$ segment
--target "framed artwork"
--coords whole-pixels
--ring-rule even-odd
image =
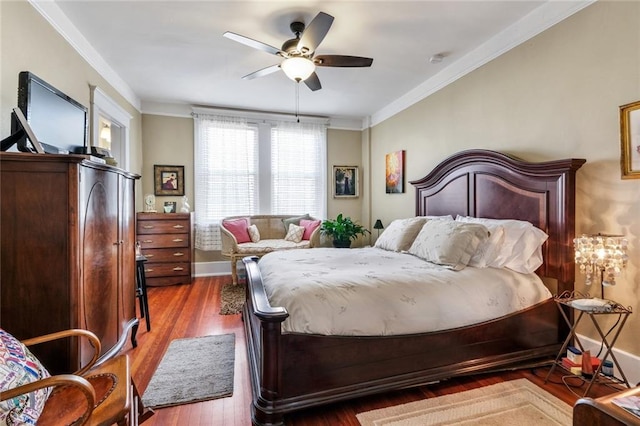
[[[164,213],[176,213],[176,209],[177,203],[174,201],[165,201],[164,204]]]
[[[359,185],[358,166],[333,166],[333,185],[334,191],[333,198],[357,198],[359,195]]]
[[[184,166],[158,165],[154,165],[154,194],[161,196],[184,196]]]
[[[619,107],[620,111],[621,157],[622,179],[640,179],[640,101],[632,103],[625,105]]]
[[[400,150],[385,155],[385,181],[386,193],[404,193],[404,174],[405,152],[404,150]]]

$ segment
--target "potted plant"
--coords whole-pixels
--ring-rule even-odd
[[[351,245],[351,241],[356,239],[360,235],[364,236],[371,232],[362,226],[352,221],[351,217],[345,217],[341,212],[335,220],[324,220],[321,226],[321,233],[332,237],[334,247],[339,248],[349,248]]]

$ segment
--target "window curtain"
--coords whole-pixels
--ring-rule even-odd
[[[322,124],[279,121],[271,128],[271,214],[303,214],[308,213],[317,218],[326,218],[327,183],[326,150],[326,126]]]
[[[195,247],[200,250],[221,250],[220,222],[225,216],[257,214],[258,202],[258,131],[256,126],[252,125],[244,118],[199,114],[195,118],[194,170],[195,212]]]

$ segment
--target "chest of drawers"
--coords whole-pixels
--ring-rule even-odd
[[[191,231],[191,221],[189,213],[137,213],[137,238],[141,246],[141,252],[147,259],[145,266],[146,282],[148,286],[160,286],[191,283],[192,258]]]

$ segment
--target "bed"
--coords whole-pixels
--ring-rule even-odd
[[[252,421],[254,425],[281,425],[287,413],[333,402],[391,390],[415,386],[451,377],[512,366],[556,355],[568,331],[552,298],[547,298],[515,313],[475,324],[428,332],[381,335],[329,335],[285,330],[289,312],[283,307],[270,305],[258,258],[244,258],[247,275],[247,291],[243,313],[252,390]],[[543,262],[535,272],[558,293],[572,290],[575,272],[572,243],[575,225],[575,175],[585,160],[570,159],[537,163],[528,163],[498,152],[483,150],[470,150],[451,155],[423,178],[410,182],[415,188],[416,216],[459,216],[499,219],[515,219],[529,222],[549,235],[541,250]]]

